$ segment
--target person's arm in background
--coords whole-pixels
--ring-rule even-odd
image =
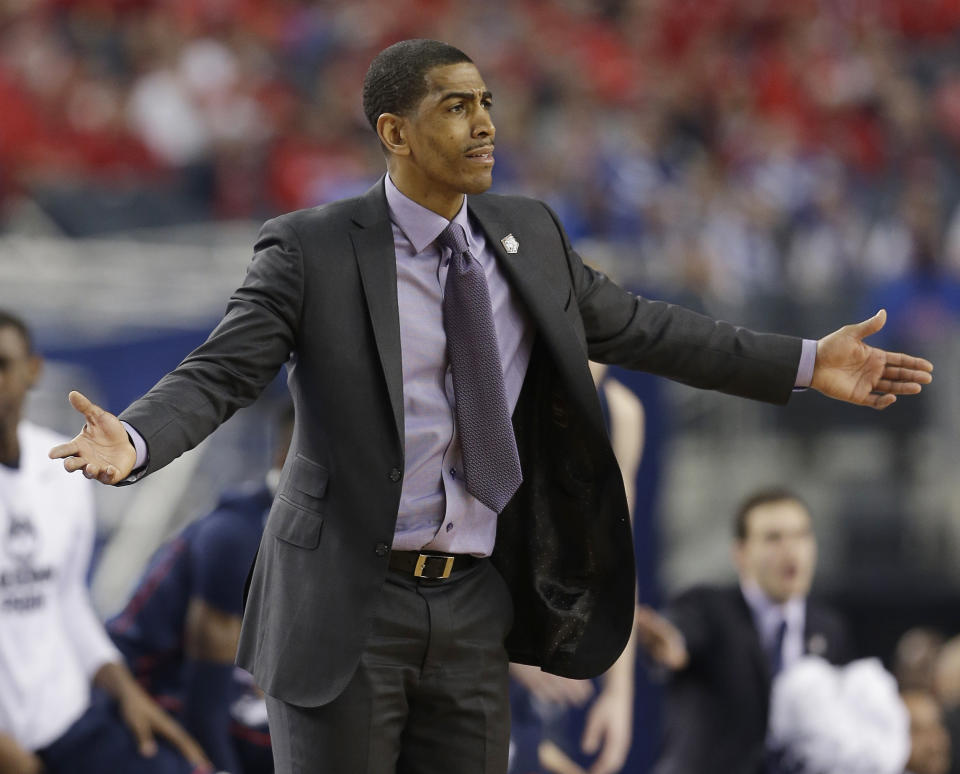
[[[172,744],[186,760],[203,771],[212,771],[209,760],[195,740],[143,690],[125,665],[119,661],[102,664],[94,676],[93,683],[117,701],[121,717],[136,739],[142,756],[152,757],[157,750],[156,736],[162,737]]]
[[[602,688],[588,711],[581,746],[585,752],[599,755],[590,768],[589,774],[612,774],[621,770],[629,753],[632,743],[636,653],[636,631],[635,627],[622,654],[602,677]],[[636,502],[636,480],[641,462],[645,440],[645,417],[643,405],[633,391],[614,378],[601,382],[605,369],[591,363],[591,372],[605,394],[610,417],[610,433],[612,447],[622,473],[631,523],[634,517]]]
[[[634,630],[623,653],[602,677],[602,688],[588,710],[581,746],[584,752],[599,754],[589,769],[589,774],[613,774],[621,770],[629,753],[632,742],[636,649],[636,634]]]
[[[634,633],[640,646],[655,663],[671,671],[680,671],[686,668],[690,661],[690,653],[687,646],[687,641],[682,631],[669,619],[648,606],[640,605],[636,610]]]
[[[218,770],[238,774],[243,770],[230,736],[230,705],[232,694],[234,664],[241,623],[241,617],[219,610],[198,597],[193,597],[189,603],[185,627],[185,647],[183,720],[187,729],[199,742]]]
[[[638,645],[656,664],[672,672],[684,671],[691,663],[704,662],[713,651],[715,644],[714,626],[709,618],[715,605],[714,598],[707,587],[694,587],[671,601],[663,614],[643,605],[638,606],[635,617],[635,629]]]
[[[79,663],[94,685],[107,693],[117,701],[121,716],[136,738],[142,755],[152,756],[156,749],[155,734],[164,737],[189,761],[197,766],[208,767],[209,763],[200,748],[179,725],[156,704],[137,683],[123,662],[122,656],[113,645],[92,607],[86,583],[86,577],[94,540],[94,519],[92,493],[88,487],[82,487],[76,492],[70,505],[73,517],[72,553],[62,569],[59,579],[59,590],[65,626]]]
[[[41,774],[44,770],[43,764],[40,758],[32,752],[23,748],[16,740],[0,731],[0,774]]]
[[[191,543],[189,550],[193,585],[184,627],[184,646],[185,650],[183,719],[188,731],[196,737],[218,769],[236,774],[242,770],[230,733],[230,703],[235,696],[234,665],[241,626],[243,586],[255,549],[234,522],[236,515],[223,511],[206,518]]]

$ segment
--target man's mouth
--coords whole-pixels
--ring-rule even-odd
[[[493,147],[492,145],[487,145],[467,152],[466,157],[478,163],[485,164],[491,164],[494,162]]]

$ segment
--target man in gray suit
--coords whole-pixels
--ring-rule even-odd
[[[599,675],[616,659],[631,633],[635,581],[626,500],[587,363],[589,359],[643,369],[701,387],[783,404],[796,386],[810,386],[839,399],[882,408],[931,380],[929,362],[873,349],[860,340],[883,326],[883,314],[814,342],[748,331],[625,292],[580,261],[551,210],[536,200],[488,195],[494,158],[493,96],[469,57],[444,43],[420,40],[399,42],[377,55],[364,80],[363,107],[382,144],[389,173],[364,196],[282,216],[263,225],[245,281],[209,339],[117,419],[74,392],[70,400],[87,421],[77,438],[50,451],[71,470],[113,485],[151,473],[195,445],[260,392],[285,362],[297,416],[293,441],[251,578],[237,660],[267,693],[277,772],[503,774],[508,752],[507,658],[571,677]]]

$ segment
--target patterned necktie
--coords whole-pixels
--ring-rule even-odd
[[[523,481],[518,453],[506,399],[502,370],[488,287],[483,268],[470,252],[462,226],[451,222],[437,238],[438,244],[451,250],[443,303],[443,315],[448,353],[452,368],[456,420],[461,444],[466,491],[499,515]]]

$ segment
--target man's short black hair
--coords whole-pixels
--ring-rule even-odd
[[[364,113],[375,132],[380,114],[408,115],[419,103],[427,93],[427,72],[435,67],[472,61],[464,52],[444,42],[426,39],[412,39],[396,43],[381,51],[370,64],[364,80],[362,96]]]
[[[734,521],[734,534],[736,539],[741,542],[746,540],[748,532],[748,522],[750,513],[758,507],[775,503],[786,502],[795,502],[801,505],[809,514],[809,508],[804,500],[793,491],[785,487],[771,487],[759,490],[747,497],[737,509]]]
[[[21,318],[9,311],[0,308],[0,330],[9,327],[14,328],[20,335],[26,346],[27,354],[34,355],[34,347],[32,334],[28,326]]]

